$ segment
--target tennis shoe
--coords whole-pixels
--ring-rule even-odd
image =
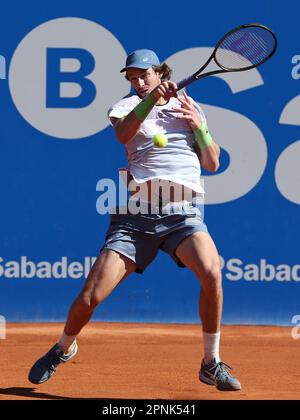
[[[221,362],[217,362],[215,358],[212,362],[206,365],[203,359],[201,366],[199,374],[199,380],[204,383],[210,385],[214,385],[218,390],[223,391],[236,391],[241,390],[241,385],[237,378],[233,377],[229,372],[232,368],[228,364]]]
[[[68,362],[75,356],[78,350],[77,342],[75,342],[71,350],[68,354],[65,354],[63,349],[59,343],[55,344],[46,354],[39,359],[35,363],[30,370],[28,380],[34,384],[41,384],[47,381],[52,377],[56,370],[59,364]]]

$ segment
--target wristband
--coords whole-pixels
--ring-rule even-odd
[[[206,124],[202,124],[201,127],[194,131],[195,136],[197,143],[201,150],[202,149],[206,149],[210,147],[213,141],[212,137],[209,132],[208,127]]]
[[[133,111],[138,119],[142,122],[146,119],[150,112],[153,108],[154,107],[156,102],[150,93],[143,99],[141,103],[136,106]]]

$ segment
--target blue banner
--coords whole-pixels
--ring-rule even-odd
[[[299,253],[300,199],[300,45],[297,33],[300,4],[295,1],[287,1],[284,7],[277,7],[269,0],[255,0],[243,6],[237,1],[199,3],[190,0],[159,5],[142,3],[136,0],[114,4],[86,1],[53,0],[38,8],[33,0],[2,4],[0,19],[0,119],[1,123],[0,314],[8,321],[60,321],[65,319],[69,306],[79,291],[103,243],[110,216],[99,211],[99,202],[103,194],[103,185],[119,185],[118,168],[126,166],[125,149],[116,139],[107,117],[109,107],[130,92],[129,82],[120,74],[128,53],[139,48],[152,48],[173,70],[172,80],[179,81],[198,69],[208,58],[218,40],[229,30],[244,23],[259,22],[272,28],[278,36],[279,47],[275,56],[262,67],[243,73],[234,73],[206,78],[190,86],[187,91],[204,109],[212,134],[223,150],[220,169],[215,175],[204,174],[206,197],[205,220],[221,256],[225,297],[223,323],[289,325],[300,310],[300,257]],[[153,322],[197,322],[200,285],[188,269],[180,269],[162,252],[142,276],[132,275],[96,310],[94,320]]]

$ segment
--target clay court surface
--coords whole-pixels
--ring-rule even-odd
[[[243,388],[242,392],[223,393],[198,381],[197,375],[202,353],[202,341],[200,327],[193,325],[170,325],[91,323],[82,333],[78,340],[79,351],[75,359],[60,367],[53,378],[43,385],[35,386],[29,383],[27,379],[28,371],[32,364],[56,342],[63,328],[63,324],[8,324],[6,340],[0,340],[0,399],[44,400],[71,399],[163,399],[169,400],[272,399],[300,399],[300,341],[292,340],[290,328],[262,327],[222,327],[222,359],[234,367],[234,373],[241,381]]]

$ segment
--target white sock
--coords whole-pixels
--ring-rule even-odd
[[[63,333],[59,341],[60,346],[62,347],[66,355],[67,354],[72,350],[72,348],[76,341],[76,335],[74,336],[68,336],[64,333]]]
[[[214,359],[215,359],[218,364],[220,361],[219,349],[220,347],[220,339],[221,333],[210,334],[203,332],[204,350],[204,360],[206,364],[208,364]]]

